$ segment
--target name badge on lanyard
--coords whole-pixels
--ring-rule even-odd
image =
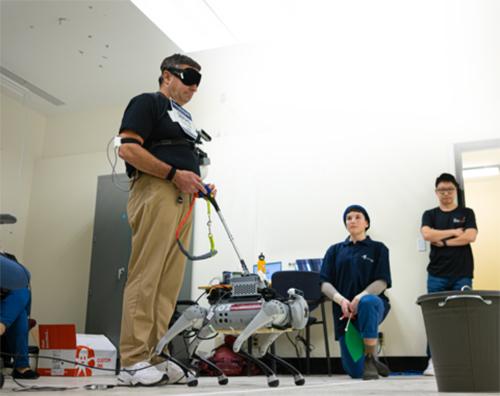
[[[177,122],[181,127],[185,133],[187,135],[194,140],[196,140],[199,134],[197,133],[193,123],[191,114],[185,109],[175,102],[174,100],[170,99],[171,106],[171,110],[168,111],[168,113],[173,122]]]

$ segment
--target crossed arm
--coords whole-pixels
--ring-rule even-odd
[[[473,228],[468,228],[464,230],[463,228],[452,229],[442,230],[437,230],[432,228],[428,226],[424,226],[420,229],[425,240],[436,246],[442,247],[443,246],[462,246],[466,245],[475,241],[477,236],[477,229]]]

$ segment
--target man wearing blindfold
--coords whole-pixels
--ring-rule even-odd
[[[164,363],[155,366],[153,353],[158,340],[166,333],[183,280],[186,259],[176,244],[175,230],[178,223],[187,213],[194,193],[206,191],[200,175],[199,159],[194,149],[193,128],[190,114],[182,107],[189,102],[197,91],[201,80],[201,66],[187,55],[175,54],[162,60],[159,81],[159,92],[142,94],[132,98],[125,111],[120,129],[121,144],[118,155],[126,162],[127,175],[132,179],[127,210],[128,217],[132,232],[132,246],[127,281],[124,292],[120,347],[121,364],[123,369],[119,377],[121,383],[127,385],[150,385],[177,381],[184,375],[178,368]],[[190,245],[192,217],[189,218],[180,235],[185,247]]]

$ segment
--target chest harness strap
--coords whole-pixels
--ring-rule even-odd
[[[192,142],[186,139],[182,138],[174,138],[172,139],[165,139],[157,141],[153,141],[149,149],[151,150],[152,149],[161,146],[189,146],[193,148],[195,147],[194,142]]]

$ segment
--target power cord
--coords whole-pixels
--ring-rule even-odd
[[[80,387],[66,387],[48,386],[44,386],[32,385],[28,386],[23,384],[19,382],[13,377],[12,378],[13,382],[21,388],[14,388],[13,391],[16,392],[24,392],[45,391],[61,391],[78,389]]]
[[[40,359],[46,359],[55,361],[59,361],[82,367],[90,368],[94,370],[107,371],[115,373],[117,371],[114,369],[97,367],[71,360],[60,358],[49,356],[29,354],[28,356],[37,357]],[[26,355],[9,353],[1,351],[0,355],[14,357],[22,357]],[[149,365],[139,369],[133,370],[135,372],[143,370],[162,364],[163,362],[153,364],[149,364]],[[131,370],[119,369],[119,372],[126,372]]]
[[[109,165],[110,164],[112,171],[111,176],[112,182],[115,186],[117,188],[121,191],[124,192],[130,192],[130,188],[124,189],[120,183],[117,179],[118,175],[116,171],[116,167],[118,159],[117,149],[115,146],[112,151],[115,158],[111,158],[110,153],[110,147],[115,138],[115,136],[114,136],[108,141],[106,149],[106,154]]]
[[[29,386],[22,384],[12,377],[13,381],[22,389],[14,389],[14,391],[19,392],[44,391],[61,391],[79,389],[79,387],[66,387],[44,386],[33,385]],[[49,356],[29,354],[28,356],[35,356],[39,359],[45,359],[63,362],[78,366],[89,368],[96,370],[111,372],[116,373],[115,369],[97,367],[71,360]],[[188,346],[197,339],[204,340],[209,340],[214,338],[220,333],[216,332],[213,336],[207,337],[200,337],[199,334],[200,329],[189,332],[185,332],[183,336],[186,346]],[[118,385],[95,384],[84,385],[84,389],[93,390],[107,389]],[[217,300],[213,307],[214,310],[220,303],[223,298],[231,292],[226,290]],[[19,357],[25,356],[18,354],[0,351],[0,356]],[[142,368],[133,371],[135,372],[147,369],[164,363],[163,361],[158,363],[148,365]],[[195,302],[196,304],[208,292],[206,291],[199,296]],[[195,338],[187,345],[186,344],[186,340],[193,337]],[[174,358],[184,351],[181,351],[171,357],[175,357]],[[119,372],[124,372],[129,371],[124,369],[120,369]],[[298,350],[296,344],[294,345],[298,355]],[[112,165],[113,171],[114,173],[114,165]]]
[[[61,387],[51,386],[25,385],[21,383],[12,376],[12,381],[20,387],[12,390],[18,392],[50,391],[61,391],[79,389],[81,387]],[[46,359],[55,361],[59,361],[71,364],[76,366],[80,366],[93,369],[94,370],[106,371],[115,373],[116,369],[103,368],[92,366],[75,361],[59,358],[48,356],[30,354],[27,356],[36,356],[40,359]],[[124,386],[126,385],[104,384],[88,384],[83,386],[84,389],[91,390],[95,390],[108,389],[117,386]],[[26,355],[15,354],[0,351],[0,356],[21,357]],[[147,369],[164,363],[164,361],[158,363],[152,364],[136,370],[132,370],[135,372]],[[124,369],[120,369],[119,372],[124,372],[129,371]]]
[[[296,353],[297,359],[300,359],[301,357],[301,353],[300,353],[298,345],[292,340],[288,332],[285,333],[287,338],[294,348]]]
[[[383,348],[385,341],[383,332],[379,332],[378,335],[377,352],[377,356],[379,359],[382,358],[386,366],[390,369],[387,358],[383,352]]]

